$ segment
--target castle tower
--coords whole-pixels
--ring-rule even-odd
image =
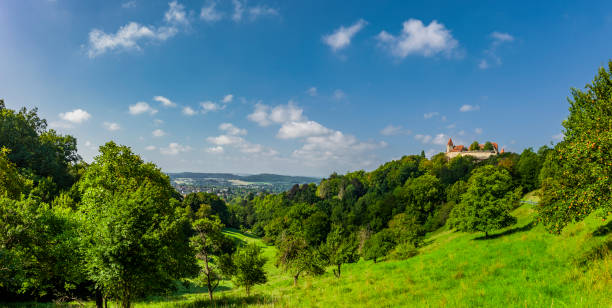
[[[451,150],[455,147],[454,146],[453,142],[451,138],[449,138],[449,140],[447,144],[446,151],[447,153],[453,151]]]

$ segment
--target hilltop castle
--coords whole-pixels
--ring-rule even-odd
[[[463,145],[459,145],[455,146],[451,138],[449,138],[446,149],[446,156],[451,159],[457,156],[470,156],[475,158],[479,160],[483,160],[489,158],[490,156],[497,155],[501,153],[505,153],[503,148],[500,153],[498,150],[498,144],[493,142],[492,143],[494,150],[484,150],[484,144],[479,144],[479,150],[470,151]]]

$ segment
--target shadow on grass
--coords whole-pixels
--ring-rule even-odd
[[[608,223],[597,228],[592,234],[594,236],[604,236],[612,232],[612,221],[611,219]]]
[[[533,221],[523,226],[514,228],[504,231],[500,233],[494,234],[489,235],[488,237],[482,236],[474,238],[474,240],[489,240],[494,239],[513,234],[519,232],[523,232],[531,230],[536,224],[535,221]]]
[[[208,298],[199,299],[192,302],[186,303],[173,303],[171,307],[186,308],[213,307],[243,307],[248,305],[261,304],[273,304],[274,302],[271,297],[257,294],[258,295],[242,296],[220,296],[215,298],[212,304]]]

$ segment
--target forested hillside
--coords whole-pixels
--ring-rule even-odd
[[[479,162],[470,157],[447,158],[442,152],[428,159],[425,155],[408,155],[372,170],[330,175],[317,184],[296,185],[282,194],[252,194],[228,204],[216,194],[196,193],[183,197],[170,185],[170,178],[153,163],[146,162],[129,147],[111,141],[102,146],[91,164],[85,164],[77,154],[75,138],[58,134],[33,110],[10,110],[0,103],[0,298],[15,305],[25,302],[84,302],[101,307],[109,301],[127,308],[152,296],[169,296],[178,290],[204,288],[184,305],[207,306],[219,299],[221,304],[274,304],[319,306],[332,305],[407,305],[440,306],[523,305],[610,306],[612,295],[612,241],[609,222],[612,212],[612,61],[607,69],[601,68],[594,81],[583,90],[572,89],[569,118],[563,122],[566,138],[554,146],[497,155]],[[243,235],[264,240],[236,240],[237,233],[226,228],[241,229]],[[228,303],[225,292],[234,297],[246,295]]]

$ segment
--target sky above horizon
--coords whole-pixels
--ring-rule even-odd
[[[97,153],[97,147],[110,140],[129,146],[146,160],[154,162],[166,172],[192,171],[198,172],[267,173],[319,176],[362,169],[371,170],[387,161],[424,150],[429,155],[443,151],[450,136],[456,145],[491,140],[507,151],[519,152],[528,147],[536,148],[562,139],[562,122],[567,116],[570,87],[583,88],[612,56],[612,2],[532,1],[485,2],[445,1],[409,3],[405,1],[364,1],[356,5],[338,1],[205,0],[191,1],[149,1],[7,0],[0,2],[0,96],[9,108],[36,107],[54,130],[77,137],[79,153],[89,163]]]

